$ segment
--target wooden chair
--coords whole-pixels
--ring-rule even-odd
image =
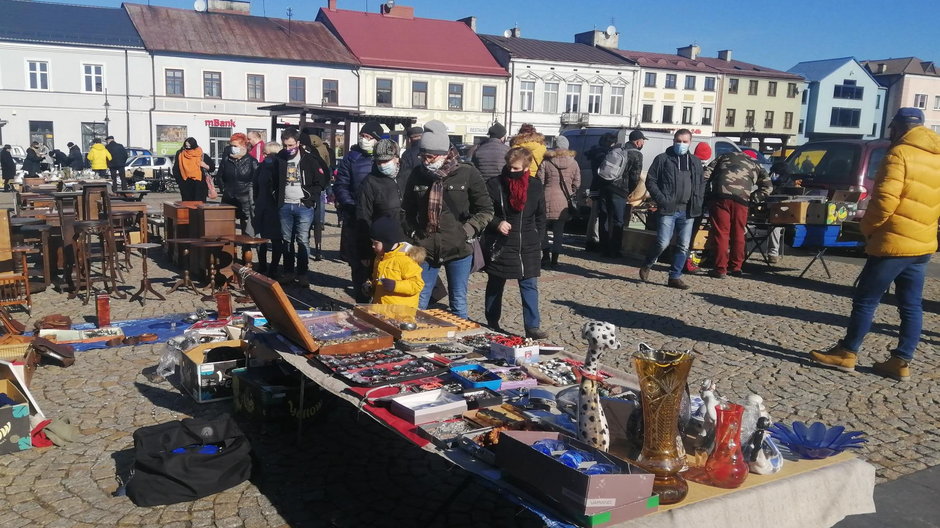
[[[31,311],[31,299],[29,283],[27,275],[26,252],[15,248],[12,243],[12,232],[10,222],[10,209],[4,209],[0,214],[0,306],[22,305],[29,315]]]

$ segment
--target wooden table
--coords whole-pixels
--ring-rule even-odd
[[[127,190],[120,190],[114,194],[114,199],[118,200],[122,200],[136,202],[141,202],[144,197],[149,193],[149,191]]]
[[[112,200],[111,205],[112,212],[127,211],[138,213],[138,218],[141,240],[142,244],[148,242],[147,234],[148,234],[147,222],[148,204],[141,202],[113,201]]]

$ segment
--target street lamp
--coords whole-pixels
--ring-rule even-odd
[[[111,105],[108,100],[108,93],[106,88],[105,91],[105,100],[103,105],[105,110],[105,116],[104,120],[105,128],[105,137],[109,136],[109,121],[110,123],[109,114],[109,109]]]

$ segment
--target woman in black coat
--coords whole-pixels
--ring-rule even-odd
[[[4,186],[3,189],[4,192],[12,190],[11,189],[10,181],[14,179],[16,171],[16,164],[11,152],[12,147],[9,145],[4,145],[0,153],[0,173],[2,173],[2,178]]]
[[[541,248],[541,234],[546,222],[544,191],[541,181],[528,174],[533,155],[526,149],[517,146],[506,154],[506,165],[500,175],[487,181],[487,188],[493,201],[495,214],[486,231],[484,245],[489,255],[486,270],[488,277],[485,294],[485,314],[489,326],[499,328],[503,293],[507,279],[518,279],[522,300],[525,335],[534,339],[544,339],[548,335],[540,329],[540,318],[538,304],[538,278],[540,274]]]

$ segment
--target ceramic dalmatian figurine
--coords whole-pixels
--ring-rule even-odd
[[[593,446],[602,451],[607,451],[610,443],[610,436],[607,421],[602,408],[598,391],[601,378],[598,373],[600,356],[606,351],[620,349],[620,344],[616,338],[616,329],[613,324],[596,321],[585,323],[582,329],[582,338],[588,341],[588,352],[581,370],[582,377],[579,391],[578,436],[580,440]]]

